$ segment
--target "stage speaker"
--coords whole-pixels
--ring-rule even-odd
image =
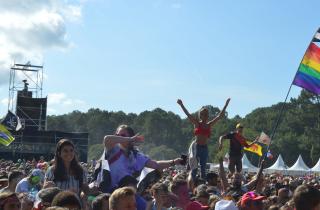
[[[24,129],[27,130],[45,130],[46,128],[46,122],[47,102],[47,98],[33,98],[28,96],[31,94],[26,94],[18,93],[17,98],[16,110],[16,114],[18,115],[21,120],[22,124],[24,121]]]

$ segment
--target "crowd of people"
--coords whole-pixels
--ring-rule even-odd
[[[225,171],[222,158],[219,158],[220,169],[216,171],[208,171],[205,166],[207,161],[208,151],[207,146],[211,131],[211,127],[223,116],[230,100],[228,98],[222,111],[212,120],[208,122],[208,110],[202,108],[199,113],[199,119],[195,119],[186,109],[181,100],[177,101],[195,127],[195,138],[191,147],[194,152],[195,163],[179,157],[171,160],[153,160],[138,150],[138,145],[144,142],[143,136],[136,134],[132,128],[126,125],[120,125],[112,135],[106,135],[103,140],[104,152],[100,160],[87,163],[79,162],[76,155],[75,147],[72,141],[67,139],[62,139],[57,143],[54,160],[19,160],[15,162],[8,160],[0,160],[0,210],[51,210],[55,209],[60,210],[70,209],[75,210],[179,210],[202,210],[206,209],[219,210],[320,210],[320,179],[314,175],[309,174],[304,176],[296,177],[279,174],[263,174],[262,169],[256,174],[242,172],[241,160],[242,148],[252,146],[244,143],[242,134],[243,126],[238,123],[235,131],[221,136],[218,142],[221,148],[223,139],[230,139],[229,159],[229,172]],[[148,168],[150,173],[143,177],[141,171]]]

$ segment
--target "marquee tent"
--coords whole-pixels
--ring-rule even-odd
[[[320,170],[320,157],[318,161],[316,164],[313,168],[310,169],[311,172],[318,172],[319,174]]]
[[[278,158],[274,164],[270,167],[266,169],[265,168],[266,173],[284,172],[285,171],[288,169],[287,165],[285,164],[281,155],[281,153],[278,157]]]
[[[244,154],[242,160],[242,165],[243,171],[252,172],[256,172],[260,169],[256,167],[252,164],[251,163],[248,159],[246,155],[247,154]]]
[[[302,175],[307,173],[310,172],[310,168],[305,164],[300,154],[297,160],[293,166],[288,169],[288,173],[291,175]]]

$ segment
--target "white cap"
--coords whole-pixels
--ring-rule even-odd
[[[215,210],[238,210],[238,209],[233,201],[229,200],[221,200],[217,202],[215,206]]]

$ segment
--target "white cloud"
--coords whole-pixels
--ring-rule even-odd
[[[82,100],[78,99],[74,99],[70,98],[64,93],[49,93],[48,96],[48,109],[47,107],[48,113],[49,115],[54,114],[59,114],[73,111],[74,110],[78,110],[85,111],[83,110],[87,109],[87,104]]]
[[[61,0],[0,0],[0,85],[8,81],[8,77],[9,69],[13,62],[20,63],[26,63],[28,60],[37,65],[42,63],[44,52],[51,49],[65,50],[72,46],[71,42],[67,39],[66,24],[69,22],[78,22],[81,18],[83,1],[73,1],[74,3],[69,3],[69,1]]]

